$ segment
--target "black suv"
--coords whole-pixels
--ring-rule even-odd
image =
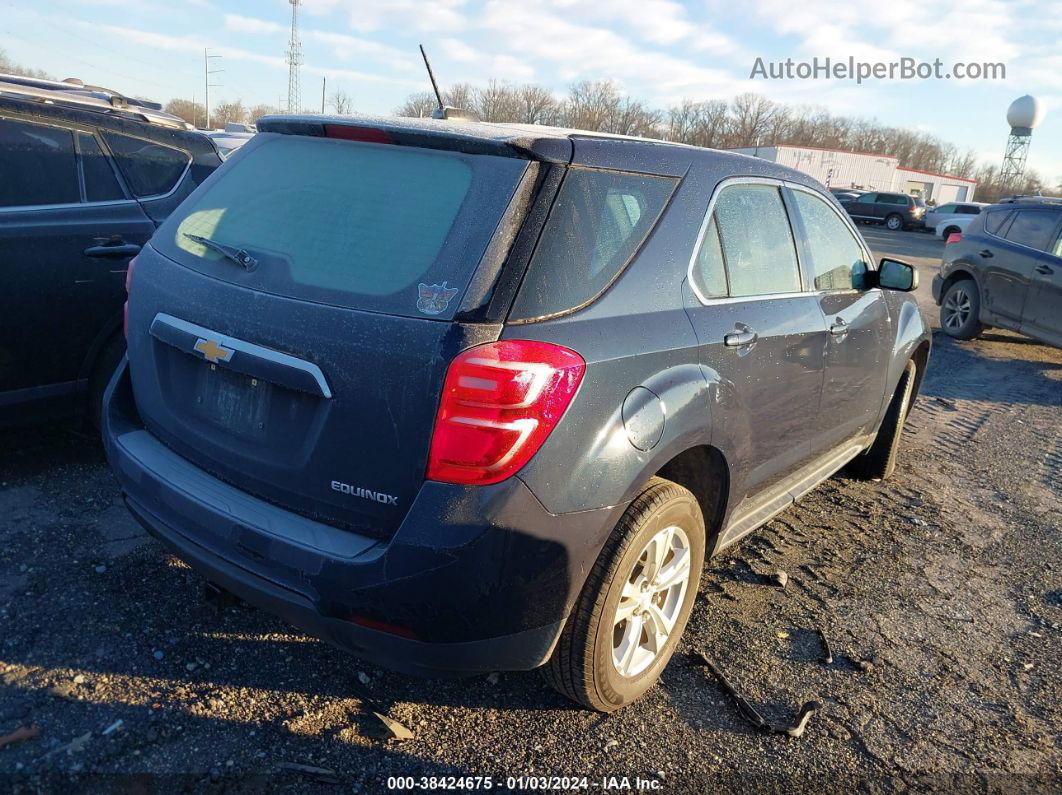
[[[987,327],[1006,328],[1055,346],[1062,346],[1062,201],[1036,198],[989,206],[961,233],[954,233],[947,239],[940,273],[933,280],[933,296],[941,308],[940,321],[944,332],[959,339],[974,339]]]
[[[900,230],[922,225],[926,210],[926,205],[920,197],[914,197],[903,193],[867,192],[854,199],[841,201],[842,205],[853,219],[863,222],[883,224],[891,230]]]
[[[0,75],[0,261],[4,270],[0,302],[0,426],[86,410],[98,422],[103,390],[123,353],[122,312],[127,264],[172,210],[221,163],[213,143],[179,119],[161,112],[157,105],[77,82],[57,82]]]
[[[561,692],[594,709],[614,710],[649,689],[675,649],[694,601],[705,556],[739,540],[847,463],[862,477],[885,478],[894,468],[901,427],[926,365],[931,337],[909,292],[917,284],[912,267],[890,260],[875,268],[865,243],[824,188],[798,172],[755,158],[687,146],[539,127],[417,120],[273,117],[170,217],[137,259],[129,300],[128,362],[112,380],[104,417],[107,452],[135,517],[213,583],[365,657],[404,671],[434,674],[542,667]]]

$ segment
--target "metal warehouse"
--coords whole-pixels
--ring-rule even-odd
[[[827,187],[902,192],[941,204],[953,201],[973,201],[977,184],[975,180],[947,175],[902,168],[897,158],[885,155],[783,145],[740,148],[731,151],[758,157],[802,171],[824,183]]]

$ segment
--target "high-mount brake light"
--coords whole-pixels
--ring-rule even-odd
[[[382,144],[390,144],[395,143],[389,133],[381,129],[338,124],[324,124],[325,137],[353,141]]]
[[[502,481],[519,471],[539,449],[560,420],[574,397],[585,372],[585,361],[578,353],[562,346],[542,341],[504,340],[467,349],[452,360],[448,368],[435,423],[427,471],[427,479],[452,483],[483,485]]]
[[[123,306],[123,334],[128,339],[128,321],[129,301],[134,273],[134,270],[137,260],[136,256],[130,260],[127,269],[125,283],[126,299]]]

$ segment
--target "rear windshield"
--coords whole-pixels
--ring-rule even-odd
[[[201,272],[254,289],[306,300],[405,316],[451,319],[493,232],[508,205],[528,161],[518,159],[288,135],[261,134],[244,157],[229,163],[205,191],[192,197],[158,235],[155,243],[162,252]],[[248,256],[242,265],[201,240],[211,241]]]
[[[565,178],[529,266],[510,316],[514,320],[530,320],[566,311],[586,304],[606,288],[623,269],[656,223],[678,181],[672,178],[585,168],[571,168]]]

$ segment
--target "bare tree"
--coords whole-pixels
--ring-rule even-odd
[[[571,85],[565,107],[565,124],[574,128],[607,132],[618,115],[621,99],[615,84],[611,81],[589,81],[585,80]]]
[[[484,120],[563,125],[577,128],[661,138],[714,149],[774,145],[788,145],[881,154],[896,157],[904,167],[948,174],[978,180],[977,198],[992,201],[1015,190],[1030,192],[1050,189],[1037,173],[1029,171],[1021,186],[1000,186],[997,167],[978,163],[973,152],[962,153],[950,143],[921,131],[886,126],[874,120],[834,115],[822,107],[787,106],[752,93],[743,94],[728,102],[721,99],[702,101],[687,99],[662,113],[629,96],[622,95],[612,81],[583,81],[573,84],[562,101],[543,87],[531,84],[515,87],[493,80],[481,89],[466,83],[453,85],[445,94],[445,104],[475,110]],[[412,94],[398,112],[403,115],[429,115],[436,103],[432,94]],[[1062,194],[1062,177],[1055,191]]]
[[[211,110],[211,123],[216,126],[221,127],[230,122],[243,123],[247,121],[248,113],[241,100],[234,101],[220,104]]]
[[[184,99],[176,98],[169,101],[164,108],[165,112],[175,115],[196,126],[205,125],[205,108],[203,104]]]
[[[409,117],[418,118],[430,116],[432,111],[438,106],[438,102],[433,94],[429,92],[420,92],[409,95],[403,105],[396,109],[395,114],[401,117]]]
[[[249,110],[247,115],[250,122],[255,123],[263,116],[279,114],[281,112],[273,106],[266,104],[259,104],[254,106]]]
[[[773,123],[778,111],[775,103],[763,96],[751,93],[746,93],[735,97],[731,104],[731,127],[732,137],[730,145],[734,147],[748,147],[771,143],[770,139],[766,137]]]
[[[519,103],[519,114],[513,121],[531,124],[555,124],[557,120],[558,103],[553,94],[543,87],[529,84],[520,87],[517,92]]]
[[[337,115],[349,115],[353,110],[353,97],[345,91],[341,90],[336,90],[329,99],[329,103]]]
[[[9,58],[4,50],[0,49],[0,73],[13,74],[42,79],[54,80],[55,77],[43,70],[26,67],[15,62]]]
[[[469,83],[460,83],[454,85],[447,90],[443,94],[444,103],[448,106],[469,110],[473,110],[476,104],[477,89]]]
[[[519,118],[521,111],[521,101],[517,89],[507,83],[491,80],[484,89],[475,91],[475,101],[472,107],[482,121],[495,122],[508,122],[515,121]]]

